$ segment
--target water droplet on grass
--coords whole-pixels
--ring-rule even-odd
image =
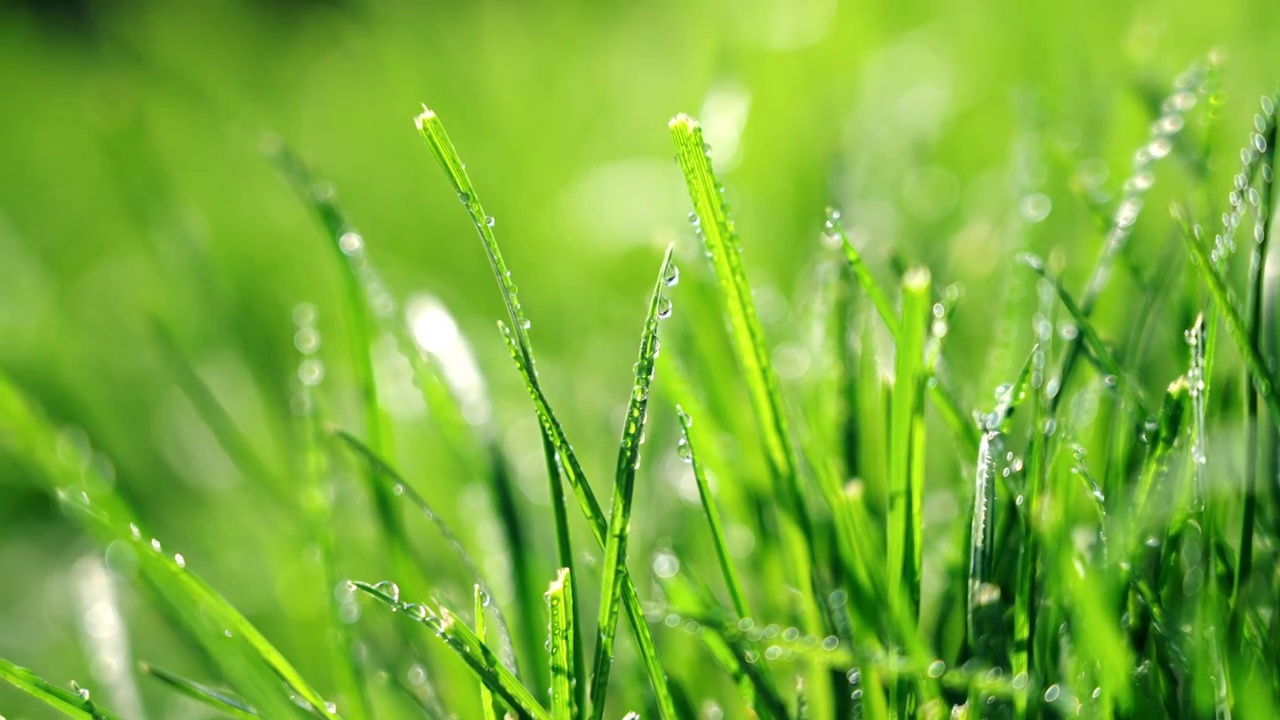
[[[665,319],[670,317],[673,309],[671,300],[664,295],[659,295],[657,306],[656,315],[657,319]]]
[[[1051,703],[1056,701],[1060,697],[1061,689],[1057,683],[1051,685],[1045,690],[1044,697],[1045,701]]]
[[[362,236],[355,232],[346,232],[339,237],[339,246],[342,252],[349,256],[355,255],[362,251],[364,246],[364,242]]]
[[[386,595],[390,598],[392,602],[399,602],[400,590],[397,584],[391,581],[382,581],[374,584],[373,589]]]
[[[663,551],[655,554],[652,563],[652,568],[655,575],[660,578],[667,579],[674,577],[678,573],[680,566],[679,560],[673,553]]]
[[[186,568],[186,562],[184,556],[180,553],[176,553],[174,556],[174,561],[176,565],[180,568]]]
[[[494,227],[496,223],[496,220],[494,216],[486,216],[484,221],[486,226],[490,228]]]

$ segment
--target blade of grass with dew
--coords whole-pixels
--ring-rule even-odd
[[[81,688],[69,690],[53,685],[26,668],[18,666],[0,657],[0,679],[67,716],[84,720],[120,720],[117,716],[95,705],[90,699],[88,691]]]
[[[339,715],[279,651],[252,624],[222,596],[186,567],[186,560],[179,554],[164,554],[158,539],[145,540],[137,524],[138,518],[113,482],[109,482],[88,462],[82,467],[68,463],[58,454],[58,431],[24,398],[6,376],[0,373],[0,424],[8,428],[4,438],[18,456],[30,460],[56,491],[57,497],[74,518],[104,547],[117,542],[133,551],[144,585],[179,624],[180,628],[208,654],[236,688],[265,713],[282,718],[294,717],[301,709],[286,697],[281,681],[315,711],[338,719]]]
[[[350,226],[333,200],[333,190],[316,182],[300,158],[281,143],[276,143],[269,154],[283,177],[292,184],[299,197],[310,206],[327,232],[340,269],[344,291],[346,310],[352,334],[352,358],[362,393],[366,437],[369,444],[379,455],[390,456],[390,420],[380,403],[372,359],[373,337],[371,318],[376,312],[367,295],[366,279],[360,275],[368,270],[363,237]],[[366,475],[382,531],[389,541],[398,571],[407,575],[412,553],[401,519],[397,513],[388,488],[377,482],[370,467]]]
[[[572,655],[574,634],[571,626],[575,616],[572,606],[573,594],[571,590],[572,578],[567,568],[562,568],[546,593],[546,598],[550,619],[551,701],[551,716],[553,720],[574,720],[579,717],[576,705],[576,695],[573,684],[586,682],[586,678],[574,677],[575,665]]]
[[[871,301],[873,307],[893,339],[897,344],[901,331],[899,321],[887,296],[868,268],[861,254],[847,235],[839,220],[839,213],[833,210],[828,212],[826,231],[841,247],[854,279],[863,292]],[[981,437],[960,407],[954,396],[940,378],[929,386],[929,391],[937,408],[951,430],[964,444],[961,450],[971,455],[976,455]]]
[[[493,436],[486,438],[468,422],[462,402],[435,353],[421,345],[397,313],[396,305],[369,259],[364,238],[351,228],[331,192],[316,182],[300,159],[280,145],[273,156],[282,173],[293,183],[299,195],[312,206],[333,239],[343,271],[343,281],[358,353],[355,359],[365,397],[367,443],[379,455],[389,458],[389,419],[383,410],[376,407],[377,387],[372,371],[372,338],[375,329],[392,338],[412,369],[413,380],[448,446],[470,475],[487,478],[512,558],[513,581],[526,618],[541,615],[531,580],[531,561],[526,552],[526,533],[512,500],[516,495],[501,447]],[[385,496],[382,486],[374,483],[375,505],[393,542],[393,553],[398,541],[404,552],[396,554],[396,566],[401,575],[408,575],[410,550],[401,519]],[[533,622],[523,623],[526,642],[537,637]],[[498,630],[505,636],[510,634],[504,618],[498,617]],[[433,315],[437,319],[448,312],[439,307]]]
[[[530,389],[541,393],[534,363],[533,349],[527,333],[530,326],[519,300],[517,287],[507,267],[493,230],[495,220],[486,213],[456,148],[437,114],[424,105],[423,110],[413,121],[467,212],[481,240],[484,251],[500,290],[511,326],[506,332],[519,359],[518,364]],[[556,458],[560,449],[550,436],[550,430],[544,420],[540,425],[548,474],[550,497],[553,504],[559,566],[572,569],[574,565],[570,530],[566,510],[566,499],[560,475],[564,457]],[[580,664],[575,673],[578,677],[585,675],[585,656],[579,623],[575,622],[575,662]],[[668,698],[665,702],[660,700],[660,707],[667,711],[671,706],[663,678],[651,671],[651,679],[659,696]],[[586,704],[586,688],[584,684],[577,687],[579,708]],[[637,606],[633,621],[643,617]],[[570,484],[574,485],[574,478],[568,477]],[[573,606],[576,611],[580,604],[575,602]]]
[[[342,619],[342,602],[335,591],[340,579],[335,566],[336,540],[333,528],[333,504],[325,476],[327,458],[321,443],[321,429],[317,421],[317,405],[312,380],[321,375],[309,370],[310,363],[320,362],[314,356],[321,343],[317,322],[317,311],[313,305],[300,304],[294,308],[293,317],[297,329],[294,343],[300,355],[294,400],[295,427],[301,444],[301,475],[305,483],[303,506],[310,524],[312,538],[317,548],[329,621],[326,643],[330,652],[332,669],[338,690],[349,702],[347,714],[354,720],[371,717],[370,699],[348,626]]]
[[[1258,346],[1251,338],[1245,323],[1230,297],[1223,279],[1215,269],[1205,248],[1190,226],[1185,209],[1176,203],[1173,208],[1173,215],[1179,226],[1197,272],[1208,287],[1215,306],[1225,322],[1228,332],[1242,357],[1254,387],[1265,403],[1274,421],[1280,422],[1280,396],[1277,392],[1275,383]]]
[[[432,522],[438,532],[474,579],[477,585],[488,597],[493,598],[492,592],[478,564],[458,537],[417,490],[387,461],[348,432],[335,428],[330,428],[331,434],[365,461],[378,477],[385,481],[393,497],[403,497],[407,500]],[[500,624],[505,627],[502,610],[494,602],[486,606],[491,608]],[[512,669],[513,674],[519,675]]]
[[[658,322],[672,313],[671,301],[667,296],[668,278],[672,276],[672,247],[668,245],[649,303],[636,366],[634,385],[628,404],[618,455],[614,493],[605,546],[601,579],[601,597],[591,684],[591,717],[595,720],[602,720],[614,653],[614,644],[620,600],[622,576],[621,569],[625,566],[631,519],[632,502],[642,436],[646,422],[648,401],[654,374],[656,356],[659,351]]]
[[[380,586],[353,580],[354,586],[385,605],[393,612],[397,612],[431,629],[468,667],[477,678],[483,683],[516,714],[529,720],[550,720],[550,714],[536,700],[528,689],[508,670],[487,645],[480,641],[476,634],[451,611],[443,605],[432,608],[423,605],[400,602],[397,589],[389,593]]]
[[[752,616],[743,585],[734,567],[721,519],[704,470],[699,460],[693,439],[692,418],[677,405],[677,416],[682,431],[677,450],[679,457],[690,465],[696,481],[701,502],[723,578],[731,599],[732,605],[739,618],[748,618]]]
[[[485,617],[486,607],[489,602],[489,597],[478,583],[473,588],[473,600],[475,631],[477,637],[481,643],[486,643],[486,626]],[[497,720],[498,713],[495,707],[495,702],[492,691],[482,682],[480,690],[483,720]]]
[[[774,493],[781,506],[780,519],[781,540],[794,585],[801,590],[801,613],[809,633],[824,634],[823,615],[812,593],[815,588],[813,548],[807,539],[812,536],[812,524],[802,491],[798,460],[788,428],[783,402],[742,263],[740,244],[723,200],[700,125],[691,117],[681,113],[668,124],[676,149],[676,157],[686,181],[696,223],[711,260],[730,328],[731,341],[746,381],[749,396],[774,483]],[[814,700],[813,712],[820,717],[830,714],[830,683],[824,672],[816,669],[808,674],[807,686]]]
[[[1259,171],[1261,190],[1250,187],[1246,194],[1254,215],[1254,244],[1250,259],[1246,321],[1250,343],[1262,350],[1263,325],[1264,270],[1271,238],[1270,223],[1274,194],[1272,186],[1277,150],[1276,96],[1264,96],[1260,115],[1255,115],[1256,137],[1261,139],[1264,152],[1260,153]],[[1245,482],[1239,547],[1240,559],[1230,600],[1231,618],[1228,634],[1230,638],[1243,639],[1243,615],[1242,594],[1247,588],[1253,560],[1255,527],[1257,518],[1260,445],[1265,445],[1258,419],[1258,394],[1246,391],[1246,457]]]
[[[190,698],[220,713],[244,720],[250,720],[262,717],[256,710],[243,699],[227,691],[211,687],[182,677],[143,662],[141,670],[180,694]]]
[[[1155,183],[1155,166],[1163,158],[1169,155],[1180,133],[1187,124],[1186,116],[1205,96],[1203,81],[1206,70],[1198,61],[1177,77],[1171,92],[1160,105],[1161,117],[1152,124],[1147,141],[1134,155],[1134,171],[1123,185],[1121,198],[1100,252],[1080,297],[1079,308],[1085,317],[1091,315],[1098,298],[1109,283],[1116,261],[1127,246],[1148,194]],[[1085,338],[1079,334],[1069,342],[1061,360],[1057,374],[1060,391],[1050,398],[1050,416],[1055,413],[1059,403],[1067,395],[1065,391]]]

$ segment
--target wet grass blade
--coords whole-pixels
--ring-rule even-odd
[[[262,716],[243,699],[230,692],[198,683],[144,663],[141,670],[177,692],[221,713],[243,720],[251,720]]]
[[[712,538],[713,544],[723,577],[731,599],[732,605],[739,618],[747,618],[752,616],[744,588],[732,561],[719,512],[709,486],[705,471],[699,460],[693,439],[692,418],[677,405],[677,414],[682,433],[677,451],[681,458],[690,464],[696,481],[702,506]]]
[[[91,701],[87,690],[69,690],[53,685],[26,668],[15,665],[7,660],[0,658],[0,679],[67,716],[84,720],[120,720],[117,716],[102,708],[98,707]]]
[[[517,363],[531,392],[541,393],[535,366],[533,349],[527,332],[530,326],[519,300],[517,287],[503,257],[493,229],[495,222],[486,212],[453,142],[437,114],[424,105],[422,113],[415,117],[415,123],[420,133],[467,212],[478,235],[503,299],[510,325],[504,332],[514,353],[518,355]],[[561,475],[564,457],[554,439],[544,419],[540,424],[554,519],[559,566],[571,569],[575,566]],[[578,623],[575,623],[575,661],[579,663],[578,676],[585,675],[585,655]],[[662,678],[653,673],[651,668],[651,678],[659,696],[669,696]],[[577,687],[579,706],[585,705],[586,685],[582,684]],[[670,701],[660,703],[660,707],[670,708]],[[574,477],[566,477],[572,486],[575,481]],[[582,493],[575,487],[575,491],[582,500]]]
[[[804,498],[794,441],[789,432],[784,405],[742,261],[740,244],[711,163],[710,152],[698,121],[682,113],[668,123],[694,212],[692,218],[710,257],[728,323],[734,352],[745,378],[751,404],[774,484],[774,494],[780,507],[780,536],[792,582],[802,593],[800,610],[807,631],[817,634],[824,633],[822,612],[810,591],[814,587],[813,548],[810,542],[814,528]],[[807,674],[807,685],[814,700],[813,714],[821,717],[830,713],[830,679],[816,668]]]
[[[473,588],[475,634],[482,644],[486,641],[486,621],[485,616],[486,608],[489,603],[489,597],[478,583]],[[485,684],[481,683],[481,699],[482,711],[484,720],[497,720],[498,712],[495,708],[495,703],[492,691]]]
[[[1264,401],[1274,421],[1280,422],[1280,395],[1258,345],[1250,336],[1247,326],[1229,295],[1224,280],[1211,263],[1208,253],[1187,219],[1188,215],[1182,206],[1174,205],[1173,214],[1179,226],[1197,272],[1208,287],[1215,306],[1225,322],[1229,334],[1242,357],[1255,389]]]
[[[432,522],[438,532],[475,580],[478,587],[489,597],[493,597],[492,590],[486,582],[478,564],[449,526],[432,508],[425,498],[414,489],[399,471],[352,435],[339,429],[331,429],[332,435],[366,461],[375,474],[386,483],[393,497],[403,497],[407,500]],[[501,608],[493,603],[492,608],[504,634],[506,625]],[[517,674],[513,661],[509,661],[512,672]]]
[[[617,463],[614,493],[604,552],[599,613],[591,687],[591,717],[595,720],[602,720],[614,653],[614,643],[621,596],[622,570],[625,566],[636,471],[647,414],[648,401],[654,374],[656,356],[659,350],[658,323],[672,313],[671,301],[666,294],[670,277],[676,277],[672,258],[672,247],[668,245],[649,303],[635,371],[635,379],[624,422]]]
[[[579,717],[576,707],[576,694],[573,686],[575,682],[580,683],[586,682],[586,678],[574,677],[575,665],[572,655],[574,650],[572,625],[575,617],[572,606],[573,596],[571,589],[572,578],[569,570],[562,568],[546,593],[546,597],[550,619],[551,695],[551,716],[553,720],[574,720]]]
[[[58,454],[58,432],[28,403],[4,375],[0,373],[0,425],[7,427],[6,439],[43,474],[70,515],[84,526],[104,547],[118,541],[138,558],[138,572],[159,603],[170,610],[184,631],[203,648],[238,689],[265,713],[284,718],[295,716],[301,709],[287,698],[281,680],[310,708],[336,719],[340,715],[328,712],[326,701],[297,670],[239,611],[187,567],[185,557],[163,553],[158,539],[145,540],[137,524],[139,518],[119,492],[87,462],[84,468],[65,462]]]
[[[354,580],[353,586],[384,604],[390,609],[431,629],[503,703],[520,717],[529,720],[551,720],[547,710],[538,703],[530,692],[498,659],[495,653],[454,613],[441,604],[433,608],[425,605],[400,602],[398,588],[381,584],[375,585]]]

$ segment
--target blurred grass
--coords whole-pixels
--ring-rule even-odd
[[[991,388],[1015,375],[1030,344],[1031,282],[1007,281],[1008,252],[1024,235],[1069,287],[1081,287],[1102,233],[1070,185],[1101,161],[1118,187],[1169,77],[1215,46],[1226,56],[1222,116],[1211,139],[1221,152],[1208,187],[1228,188],[1242,129],[1280,72],[1280,7],[1261,2],[1072,3],[812,2],[523,6],[513,3],[210,2],[198,9],[160,2],[85,2],[83,14],[55,19],[32,3],[0,6],[0,364],[55,417],[79,424],[105,454],[140,516],[323,686],[325,597],[294,592],[321,574],[307,563],[308,529],[288,500],[301,484],[291,478],[292,306],[305,299],[320,306],[325,344],[346,348],[338,270],[319,247],[314,221],[259,151],[267,132],[283,138],[334,184],[396,298],[427,291],[444,299],[477,349],[526,505],[546,511],[538,434],[493,322],[501,306],[469,228],[408,120],[424,98],[450,118],[451,134],[483,184],[538,340],[540,374],[588,469],[607,478],[634,347],[634,309],[645,296],[652,256],[678,237],[681,258],[693,258],[681,181],[664,124],[678,110],[722,119],[728,131],[711,140],[729,192],[766,332],[773,342],[795,347],[793,291],[804,290],[826,206],[842,206],[851,235],[888,288],[892,254],[966,290],[947,337],[947,370],[965,407],[987,407]],[[91,548],[23,466],[0,456],[0,653],[55,679],[92,679],[97,671],[81,647],[74,561]],[[240,473],[184,397],[152,330],[156,316],[276,476],[266,488]],[[659,512],[669,488],[650,481],[636,487],[637,559],[663,543],[705,548],[695,488],[679,509],[691,531]],[[135,593],[121,589],[134,654],[185,675],[200,665]],[[351,577],[383,577],[362,493],[346,483],[338,562]],[[1143,379],[1150,398],[1186,368],[1179,332],[1193,316],[1176,301],[1160,312]],[[459,467],[447,466],[431,489],[441,515],[459,528],[487,506]],[[409,408],[399,422],[401,467],[420,472],[448,453]],[[1128,326],[1136,283],[1122,270],[1092,316],[1109,338]],[[333,404],[347,426],[359,426],[354,367],[332,352],[326,355]],[[1151,211],[1137,230],[1132,258],[1157,257],[1174,235],[1171,221]],[[713,389],[724,431],[750,438],[750,419],[724,410],[746,400],[745,385]],[[1053,203],[1046,223],[1019,221],[1020,199],[1040,192]],[[1157,210],[1188,186],[1185,177],[1164,172],[1147,206]],[[154,684],[141,686],[147,705],[178,716],[185,708]],[[469,582],[461,568],[433,558],[465,607]],[[930,469],[950,478],[973,459],[938,453]],[[724,337],[700,337],[712,365],[732,358]],[[11,716],[37,712],[4,687],[0,707]],[[967,308],[1011,307],[1009,327]],[[959,512],[943,501],[924,510],[936,522]],[[551,573],[552,539],[537,532],[538,550]],[[654,435],[679,436],[676,424],[655,415]],[[673,336],[704,326],[676,315]],[[736,139],[732,107],[749,107]],[[1234,409],[1237,393],[1218,392],[1213,401]],[[474,705],[473,684],[449,699]],[[698,289],[682,286],[692,316]]]

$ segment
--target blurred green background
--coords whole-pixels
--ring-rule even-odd
[[[308,535],[291,498],[290,395],[295,362],[291,307],[305,300],[319,307],[330,393],[342,424],[359,427],[336,268],[323,231],[260,152],[266,137],[279,136],[329,180],[397,300],[429,292],[449,306],[480,357],[550,578],[552,536],[534,418],[494,326],[502,306],[474,232],[410,121],[425,101],[444,118],[484,199],[532,320],[540,371],[589,469],[608,477],[646,295],[665,243],[674,240],[690,275],[700,263],[665,123],[680,110],[703,119],[743,236],[749,272],[773,342],[795,344],[813,271],[825,207],[837,205],[885,278],[894,255],[966,288],[947,347],[948,367],[967,406],[980,408],[1021,359],[1000,351],[1028,333],[1036,299],[1027,293],[1006,328],[989,310],[1010,295],[1008,252],[1025,245],[1050,255],[1078,288],[1103,235],[1084,195],[1115,196],[1152,118],[1149,108],[1182,69],[1216,48],[1224,60],[1221,119],[1210,139],[1226,149],[1211,170],[1224,196],[1257,99],[1280,77],[1280,5],[1266,2],[1115,2],[749,0],[712,2],[177,2],[0,2],[0,364],[57,418],[83,429],[168,549],[178,549],[313,677],[325,676],[319,648],[324,596],[305,560]],[[95,551],[22,464],[0,456],[0,653],[55,679],[105,683],[110,669],[95,665],[83,631],[101,590]],[[445,460],[419,406],[399,402],[398,458],[442,512],[479,546],[493,529],[483,494]],[[243,478],[185,399],[159,352],[152,321],[164,325],[279,478],[265,483]],[[665,542],[680,547],[691,499],[665,484],[670,457],[647,461],[637,510],[638,557]],[[134,655],[180,671],[198,667],[150,607],[120,587]],[[343,567],[353,576],[377,580],[387,565],[373,549],[366,502],[353,483],[344,494]],[[1134,243],[1152,265],[1168,239],[1164,205],[1188,184],[1177,168],[1163,175]],[[199,717],[192,705],[144,683],[148,717]],[[1104,326],[1122,329],[1128,310],[1122,280],[1099,307]],[[1179,351],[1151,358],[1153,388],[1168,382],[1183,361]],[[8,688],[0,687],[0,715],[44,717]],[[1177,348],[1185,320],[1174,308],[1155,346]],[[664,416],[649,447],[670,454],[676,431]],[[782,345],[783,375],[804,376],[794,345]],[[962,466],[943,452],[936,469],[947,476]]]

